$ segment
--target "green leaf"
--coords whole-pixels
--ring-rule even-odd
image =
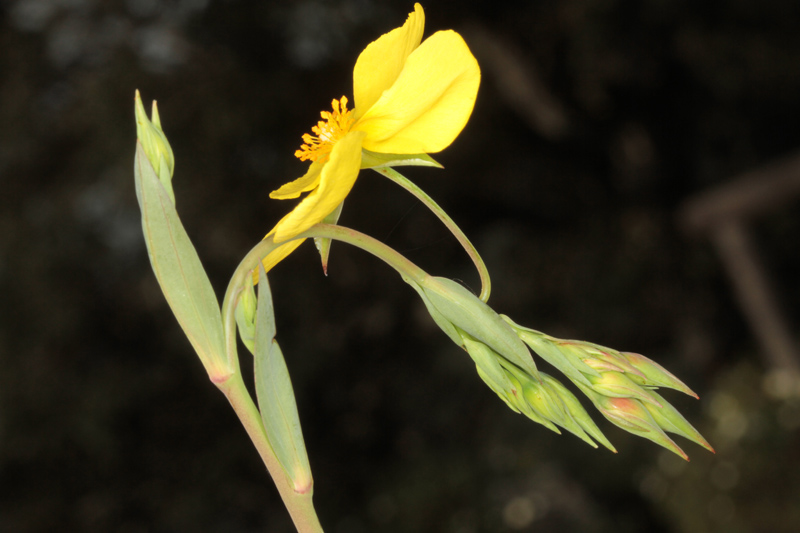
[[[314,486],[302,433],[295,397],[287,367],[280,349],[274,338],[276,333],[271,293],[264,268],[259,264],[258,303],[256,317],[255,346],[255,380],[257,397],[262,419],[269,442],[278,460],[287,476],[291,481],[295,491],[299,493],[308,493]]]
[[[234,370],[225,357],[223,329],[218,301],[198,256],[179,218],[173,202],[147,157],[141,143],[137,142],[134,170],[137,196],[142,214],[142,227],[152,267],[161,288],[170,307],[212,380],[216,382],[229,375]]]
[[[392,154],[373,152],[362,149],[361,169],[374,168],[381,168],[399,166],[422,166],[440,168],[444,168],[441,164],[437,162],[427,154]]]

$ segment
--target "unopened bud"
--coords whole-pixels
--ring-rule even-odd
[[[601,372],[600,378],[592,376],[587,379],[592,383],[591,387],[595,392],[609,397],[634,398],[658,406],[662,405],[650,395],[650,391],[644,389],[635,383],[624,374],[617,372]]]
[[[461,342],[475,363],[479,376],[513,411],[520,413],[515,397],[521,393],[518,384],[516,386],[511,382],[508,375],[503,369],[498,361],[499,357],[494,351],[483,343],[473,338],[469,334],[464,334]]]
[[[651,393],[663,406],[659,407],[645,403],[644,406],[654,419],[664,431],[676,434],[694,442],[715,454],[715,451],[702,435],[670,404],[659,395],[653,391]]]
[[[491,308],[463,286],[450,279],[438,277],[427,277],[420,286],[426,297],[444,319],[488,346],[507,360],[538,379],[538,372],[532,357],[525,345],[507,323]]]
[[[632,376],[633,380],[645,386],[657,386],[669,388],[683,392],[688,395],[699,398],[699,396],[674,375],[657,363],[642,355],[633,353],[623,352],[621,355],[638,371],[639,377]]]
[[[592,375],[599,376],[598,372],[588,366],[571,352],[562,350],[558,340],[538,331],[520,326],[504,315],[499,315],[529,348],[572,380],[580,381],[587,385],[591,384],[584,375]]]
[[[598,393],[584,386],[579,384],[579,388],[587,395],[605,418],[622,429],[634,434],[650,440],[672,451],[688,461],[688,457],[683,450],[668,437],[641,402],[635,398],[608,397]]]
[[[156,102],[152,103],[152,122],[147,116],[140,97],[138,89],[135,94],[135,114],[137,130],[137,138],[142,145],[148,160],[162,184],[165,187],[174,205],[175,199],[171,184],[171,180],[174,172],[175,160],[172,149],[163,132],[161,125]]]
[[[257,300],[254,287],[251,283],[246,283],[239,298],[234,314],[240,336],[243,343],[251,353],[254,353],[255,326],[257,307]]]
[[[611,451],[617,453],[615,448],[596,425],[579,401],[566,387],[557,380],[551,376],[543,375],[543,380],[559,397],[563,403],[565,408],[571,416],[572,420],[578,424],[587,434]],[[582,438],[576,431],[572,432]],[[568,426],[568,430],[573,431]],[[595,446],[591,441],[591,445]]]

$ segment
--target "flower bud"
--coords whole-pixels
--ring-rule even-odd
[[[507,323],[493,310],[468,290],[453,280],[439,277],[427,277],[420,285],[423,294],[440,316],[453,326],[465,332],[485,344],[504,358],[538,379],[538,372],[531,355],[525,345]]]
[[[562,350],[558,340],[540,332],[520,326],[504,315],[500,315],[502,319],[508,323],[512,329],[529,348],[572,380],[580,381],[587,385],[590,384],[584,374],[599,376],[598,372],[584,363],[579,357],[575,357],[574,353]]]
[[[522,386],[522,393],[525,400],[533,411],[540,415],[543,418],[565,428],[570,425],[565,408],[556,395],[551,395],[548,387],[544,385],[544,381],[540,383],[530,380],[526,380]],[[560,431],[551,424],[547,426],[560,435]],[[545,374],[539,373],[543,381],[545,378]]]
[[[694,442],[715,454],[715,450],[711,446],[693,426],[679,413],[675,407],[670,404],[654,391],[650,392],[663,406],[659,407],[645,403],[644,406],[658,424],[664,431],[676,434]]]
[[[640,372],[629,363],[617,350],[582,341],[561,341],[566,344],[565,349],[572,349],[576,351],[576,356],[581,358],[584,363],[598,371],[603,370],[624,373],[640,374]]]
[[[257,307],[257,300],[254,286],[250,283],[246,283],[239,298],[234,314],[241,340],[251,353],[254,353],[255,326]]]
[[[137,137],[144,149],[146,156],[162,184],[165,187],[174,205],[175,199],[171,184],[171,180],[174,172],[175,161],[173,151],[162,130],[156,102],[152,103],[152,122],[147,116],[140,97],[138,89],[135,94],[135,114],[137,130]]]
[[[542,374],[544,381],[558,396],[574,422],[578,424],[587,434],[602,444],[612,452],[617,453],[615,448],[600,430],[575,396],[562,384],[554,378],[545,374]],[[579,434],[568,427],[566,428],[580,437]],[[588,441],[592,445],[596,447],[593,442]]]
[[[515,385],[510,381],[509,376],[503,369],[498,360],[500,356],[483,343],[473,338],[468,334],[464,334],[461,342],[475,363],[480,377],[514,412],[520,412],[516,399],[519,389],[519,385]]]
[[[633,380],[645,386],[659,386],[669,388],[683,392],[688,395],[699,398],[699,396],[675,376],[657,363],[642,355],[633,353],[623,352],[621,355],[627,360],[629,364],[635,368],[639,377],[632,376]]]
[[[660,407],[662,405],[650,395],[650,391],[644,389],[635,383],[624,374],[617,372],[600,372],[600,378],[592,376],[587,379],[592,383],[591,387],[594,391],[600,394],[611,397],[628,398],[634,398]]]
[[[622,429],[631,433],[648,439],[675,453],[688,461],[688,457],[683,450],[668,437],[641,402],[634,398],[628,398],[610,397],[599,394],[588,388],[579,384],[579,388],[587,395],[605,418]]]

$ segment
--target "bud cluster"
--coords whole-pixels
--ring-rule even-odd
[[[655,391],[660,387],[670,388],[698,398],[692,390],[671,373],[655,362],[639,354],[623,352],[584,341],[558,339],[534,330],[519,326],[504,315],[505,319],[520,337],[534,352],[566,375],[592,402],[605,418],[619,427],[633,434],[649,439],[688,460],[687,455],[667,436],[667,432],[682,436],[713,452],[713,449],[697,430],[670,404]]]
[[[563,340],[518,325],[507,317],[498,314],[464,287],[454,281],[437,277],[428,277],[420,283],[406,279],[419,293],[434,320],[453,341],[467,351],[475,363],[480,377],[511,409],[558,433],[560,426],[596,448],[596,441],[613,451],[617,451],[598,428],[575,396],[556,379],[538,370],[528,348],[561,372],[583,392],[609,421],[628,432],[649,439],[686,459],[686,454],[665,433],[680,435],[712,451],[711,446],[684,417],[655,391],[659,387],[672,388],[697,398],[696,394],[670,372],[644,356],[619,351],[583,341]]]

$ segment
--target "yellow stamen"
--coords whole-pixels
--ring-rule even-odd
[[[329,159],[332,148],[350,129],[354,121],[351,117],[352,111],[347,109],[348,99],[344,96],[339,100],[333,99],[332,104],[333,112],[322,111],[320,114],[324,121],[320,121],[317,125],[312,127],[312,132],[317,135],[305,134],[302,137],[304,143],[294,155],[302,161],[310,160],[314,162],[324,163]]]

